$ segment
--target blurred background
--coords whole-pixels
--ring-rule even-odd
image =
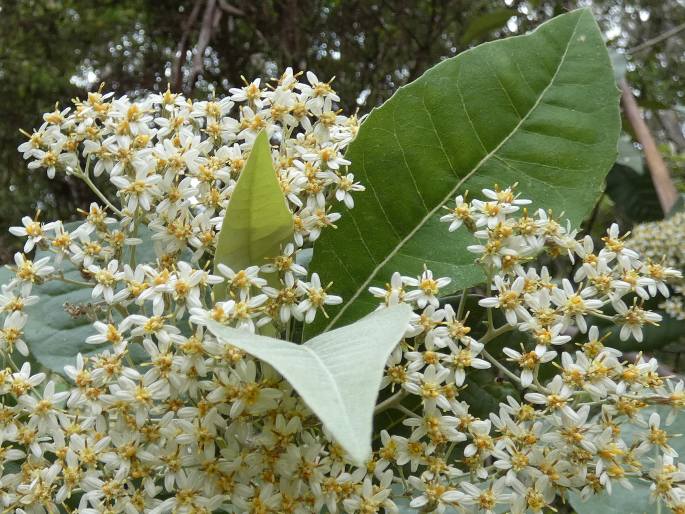
[[[29,173],[16,147],[24,140],[18,129],[29,131],[40,125],[42,113],[98,88],[134,96],[167,89],[167,85],[192,97],[223,96],[244,77],[272,77],[286,66],[314,71],[320,78],[336,77],[334,87],[340,94],[343,110],[363,114],[389,97],[396,88],[416,78],[430,66],[481,42],[526,32],[553,16],[581,6],[592,6],[616,61],[617,77],[630,85],[624,95],[625,130],[619,161],[608,178],[607,191],[587,223],[591,230],[615,219],[627,228],[636,222],[662,218],[666,209],[656,192],[652,177],[655,166],[667,171],[667,188],[683,188],[685,140],[682,127],[685,120],[685,0],[595,1],[525,0],[429,0],[407,1],[375,0],[98,0],[0,0],[0,262],[7,262],[19,243],[6,229],[41,208],[41,219],[70,218],[91,200],[89,190],[63,176],[49,182],[44,173]],[[644,140],[626,110],[626,93],[637,102],[631,108],[644,116],[646,129],[654,144],[651,161],[645,167],[643,151]],[[672,189],[665,206],[674,201]]]

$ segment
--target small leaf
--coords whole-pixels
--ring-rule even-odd
[[[322,334],[300,345],[277,339],[256,335],[212,322],[207,326],[217,338],[239,348],[272,366],[289,382],[337,441],[349,454],[353,461],[360,465],[370,456],[373,413],[385,364],[391,352],[402,338],[412,311],[405,303],[375,312],[350,325]]]
[[[487,35],[493,31],[500,29],[505,26],[509,19],[518,14],[517,10],[513,9],[502,8],[497,9],[474,18],[467,27],[460,41],[462,45],[466,45],[474,40],[479,39]]]
[[[252,265],[262,266],[268,259],[278,256],[282,246],[291,240],[294,232],[292,215],[287,205],[273,166],[270,147],[266,131],[262,130],[256,138],[252,149],[231,196],[218,239],[214,262],[215,272],[219,264],[223,264],[235,270],[244,269]],[[215,289],[215,293],[219,299],[225,296],[225,285],[219,284]]]

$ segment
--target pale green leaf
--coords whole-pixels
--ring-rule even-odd
[[[334,283],[334,289],[347,303],[331,309],[331,320],[322,320],[308,331],[313,334],[359,317],[374,308],[376,302],[367,293],[368,286],[386,284],[393,271],[418,275],[426,264],[439,276],[452,277],[451,291],[481,282],[485,278],[465,247],[475,240],[465,229],[450,234],[439,220],[443,206],[468,189],[473,194],[496,183],[506,186],[518,182],[520,193],[540,206],[564,213],[576,226],[593,207],[608,170],[615,161],[620,122],[617,90],[611,64],[599,30],[589,10],[578,10],[555,18],[528,35],[487,43],[440,63],[410,85],[402,88],[388,101],[369,115],[347,153],[354,173],[367,190],[351,210],[345,210],[336,230],[327,230],[316,243],[311,269]]]
[[[385,364],[391,352],[401,339],[410,317],[411,309],[405,303],[377,311],[354,323],[318,336],[301,345],[258,335],[210,322],[209,329],[219,339],[237,347],[272,366],[288,381],[336,440],[349,454],[354,462],[361,464],[370,456],[373,413]]]
[[[244,269],[252,265],[260,266],[267,263],[267,259],[275,257],[280,253],[282,246],[291,240],[294,232],[292,215],[287,205],[273,166],[269,141],[266,131],[262,130],[256,138],[248,158],[230,198],[226,214],[218,238],[217,247],[214,259],[214,270],[222,263],[234,270]],[[214,290],[220,298],[225,294],[225,286],[220,284]]]

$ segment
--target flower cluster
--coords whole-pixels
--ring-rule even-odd
[[[682,272],[685,268],[685,232],[683,228],[685,224],[685,212],[679,212],[666,219],[659,221],[640,224],[634,227],[629,243],[647,259],[647,266],[651,266],[658,270],[664,266],[672,267]],[[670,285],[674,295],[670,296],[665,290],[666,299],[658,306],[670,316],[679,320],[685,320],[685,282],[681,280],[676,280]]]
[[[461,196],[442,220],[471,231],[481,243],[470,247],[487,278],[487,288],[467,287],[455,296],[452,282],[426,269],[416,277],[394,273],[386,286],[369,289],[381,308],[403,302],[415,309],[410,328],[387,362],[376,412],[393,421],[378,427],[371,459],[361,467],[354,465],[286,381],[272,369],[205,330],[209,320],[255,332],[276,333],[292,341],[329,306],[343,301],[298,259],[302,249],[340,216],[330,210],[336,200],[353,207],[351,192],[363,189],[346,170],[342,151],[355,135],[357,123],[333,109],[338,98],[330,85],[307,73],[307,84],[290,71],[264,89],[258,80],[233,90],[229,99],[193,103],[169,91],[137,102],[95,93],[71,111],[55,111],[21,148],[32,167],[74,175],[90,185],[102,201],[83,213],[83,221],[72,225],[27,217],[11,233],[26,239],[0,295],[0,351],[5,366],[0,372],[0,501],[5,512],[203,513],[221,510],[250,514],[395,513],[403,500],[424,512],[493,512],[501,505],[516,513],[540,513],[573,490],[585,497],[629,485],[631,476],[651,482],[653,499],[677,511],[685,511],[685,472],[664,428],[671,414],[653,411],[656,404],[676,410],[685,406],[683,384],[659,377],[654,359],[624,360],[620,351],[604,345],[606,324],[618,325],[622,338],[642,338],[642,326],[660,321],[642,302],[669,291],[667,281],[680,276],[676,270],[641,260],[612,225],[598,250],[543,209],[530,216],[513,188],[485,190],[483,202]],[[271,137],[275,169],[295,220],[296,234],[274,259],[239,270],[220,265],[208,272],[227,203],[257,132],[264,127]],[[93,350],[77,356],[60,377],[23,358],[31,353],[27,323],[38,322],[46,285],[53,282],[89,294],[89,302],[63,305],[68,314],[91,328],[83,343]],[[509,396],[492,399],[492,408],[482,408],[472,392],[490,382],[509,384]],[[563,266],[538,266],[540,254],[549,262],[576,265],[568,278],[552,272]],[[633,441],[622,438],[621,425],[638,427]],[[109,177],[114,196],[98,188],[99,177]]]
[[[341,155],[358,130],[358,118],[344,116],[333,105],[339,99],[329,83],[320,81],[312,72],[307,73],[307,82],[299,82],[300,75],[289,69],[279,79],[262,86],[259,79],[232,90],[229,98],[194,102],[168,90],[137,101],[124,97],[114,99],[111,94],[90,93],[85,101],[76,100],[74,108],[57,109],[44,115],[44,123],[19,148],[31,169],[45,170],[50,178],[61,172],[79,177],[94,189],[106,207],[120,218],[122,229],[144,221],[167,255],[191,246],[196,260],[213,251],[217,228],[256,135],[264,128],[273,143],[273,160],[281,187],[292,210],[296,229],[295,243],[299,246],[318,237],[322,230],[341,217],[333,211],[331,202],[343,202],[349,207],[354,206],[353,192],[364,190],[344,168],[349,162]],[[41,225],[25,217],[24,227],[13,231],[17,235],[28,235],[25,251],[30,251],[41,236]],[[116,207],[93,183],[105,175],[114,188],[121,207]],[[88,229],[78,233],[80,244],[88,244]]]

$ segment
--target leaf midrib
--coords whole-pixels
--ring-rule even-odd
[[[542,91],[532,106],[500,143],[483,157],[445,196],[441,201],[422,218],[419,222],[372,271],[367,278],[325,327],[322,332],[331,330],[349,307],[353,305],[362,292],[367,288],[371,281],[378,273],[399,251],[435,214],[438,210],[443,207],[464,183],[469,179],[487,162],[516,134],[523,124],[538,107],[549,90],[553,85],[565,61],[580,22],[585,13],[581,13],[577,19],[572,32],[565,46],[564,51],[554,72],[549,82]],[[364,236],[360,235],[362,241]]]

